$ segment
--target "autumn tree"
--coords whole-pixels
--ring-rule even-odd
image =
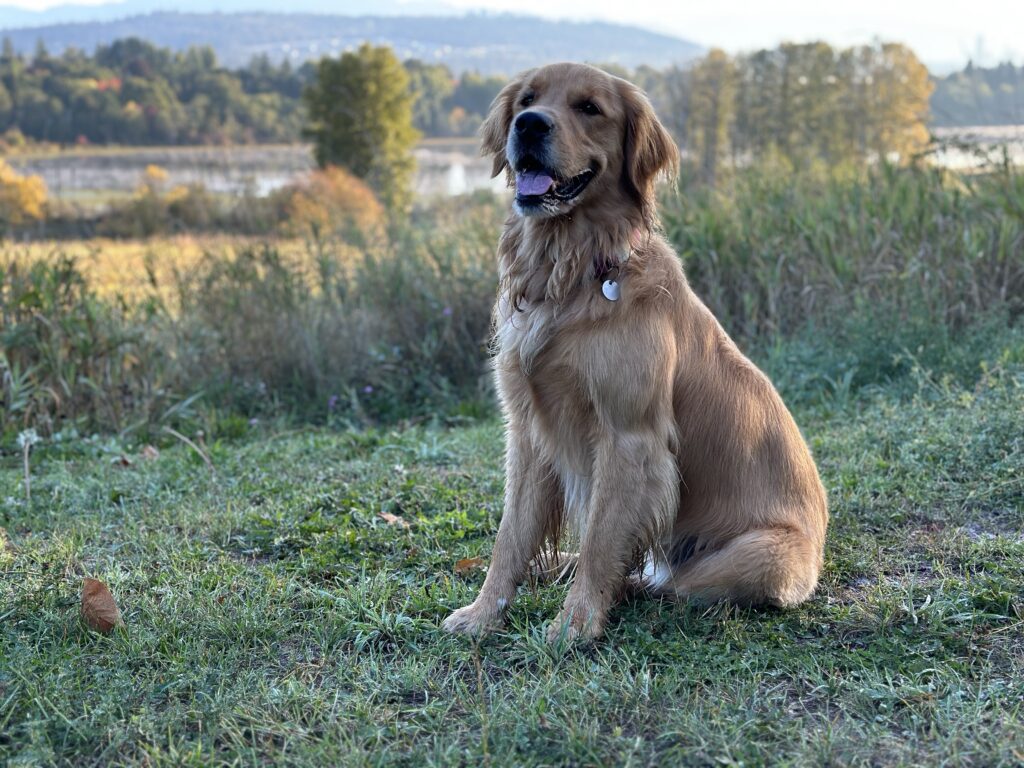
[[[780,158],[798,171],[819,164],[829,167],[879,161],[908,162],[928,144],[927,122],[932,83],[924,66],[908,47],[898,44],[879,44],[838,50],[820,43],[786,44],[733,59],[716,49],[686,72],[676,73],[670,90],[674,113],[685,118],[686,149],[706,180],[713,182],[724,159],[743,164],[768,158]]]
[[[420,136],[413,125],[413,97],[410,91],[408,74],[390,48],[364,44],[355,52],[345,53],[338,59],[325,58],[318,64],[315,82],[303,93],[309,119],[307,135],[315,141],[315,159],[321,168],[336,164],[366,181],[388,208],[399,211],[408,205],[411,193],[411,178],[415,167],[411,151]]]
[[[736,69],[734,63],[726,53],[719,49],[714,49],[694,67],[690,80],[689,107],[686,135],[686,147],[699,165],[702,177],[709,183],[714,184],[721,160],[729,153],[729,132],[734,120],[735,108]]]
[[[6,163],[0,160],[0,234],[8,234],[11,230],[36,220],[43,218],[46,199],[46,189],[43,180],[38,176],[24,176],[16,172]]]
[[[924,65],[906,45],[886,43],[872,48],[869,95],[866,146],[873,155],[905,162],[925,149],[930,138],[926,123],[929,113],[929,103],[934,86]]]

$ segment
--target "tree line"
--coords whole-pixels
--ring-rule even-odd
[[[659,70],[643,66],[631,72],[612,66],[606,68],[641,84],[682,143],[697,142],[704,151],[720,152],[726,139],[729,153],[763,152],[766,142],[783,151],[827,135],[831,146],[818,149],[830,158],[879,141],[856,117],[886,98],[882,89],[906,83],[890,83],[889,73],[897,70],[913,82],[916,109],[930,110],[934,124],[962,125],[1024,123],[1024,67],[1004,64],[988,69],[970,65],[962,71],[934,80],[904,46],[880,45],[841,50],[823,44],[791,45],[734,57],[715,50],[691,67]],[[74,49],[53,56],[41,44],[32,56],[19,54],[7,40],[0,50],[0,131],[42,142],[144,145],[288,142],[300,140],[307,119],[301,95],[317,80],[318,62],[295,66],[259,55],[242,68],[222,67],[211,47],[197,47],[179,53],[132,37],[98,47],[91,55]],[[403,63],[413,98],[413,127],[424,136],[473,136],[504,79],[468,72],[456,77],[446,66],[409,59]],[[729,123],[728,129],[694,116],[724,107],[713,119]],[[835,119],[844,109],[850,114],[843,130],[833,131]],[[935,85],[929,102],[927,83]],[[878,112],[879,121],[894,117]]]
[[[963,69],[936,80],[936,90],[930,102],[934,124],[948,126],[1009,125],[1024,125],[1024,66],[1017,67],[1008,61],[987,69],[970,63]]]
[[[98,47],[92,55],[72,48],[57,57],[40,45],[32,56],[20,55],[7,39],[0,50],[0,133],[9,132],[8,145],[19,135],[34,141],[73,144],[165,145],[291,142],[300,140],[307,120],[301,95],[314,83],[319,66],[313,61],[294,68],[287,60],[277,64],[264,55],[256,57],[245,67],[232,69],[221,66],[212,47],[195,47],[179,53],[133,37]],[[414,123],[422,134],[434,136],[472,136],[503,80],[468,72],[457,78],[445,67],[411,60],[404,63],[415,98]]]
[[[775,158],[801,170],[816,164],[831,167],[881,159],[904,163],[927,147],[929,107],[933,84],[925,67],[910,49],[900,44],[883,43],[839,49],[823,43],[791,44],[734,57],[715,49],[687,71],[679,72],[669,97],[675,127],[691,159],[706,179],[713,182],[724,162],[734,165]]]
[[[0,51],[0,125],[4,131],[15,131],[32,140],[64,144],[85,143],[143,145],[266,142],[296,140],[303,124],[299,98],[310,77],[310,68],[293,69],[287,62],[277,66],[265,58],[254,60],[246,69],[231,71],[220,66],[211,48],[193,48],[183,52],[174,52],[137,39],[126,39],[98,47],[92,55],[74,49],[54,57],[41,45],[30,58],[18,54],[7,40]]]

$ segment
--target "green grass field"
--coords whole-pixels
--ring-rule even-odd
[[[0,461],[0,522],[7,530],[0,552],[0,763],[15,765],[758,765],[1020,765],[1024,757],[1024,369],[997,365],[968,389],[920,374],[911,390],[878,389],[797,409],[797,417],[813,448],[831,498],[832,520],[822,584],[810,604],[785,612],[633,601],[615,611],[606,637],[594,646],[550,649],[541,639],[566,587],[524,585],[504,631],[477,644],[438,630],[447,612],[472,598],[483,573],[454,574],[459,558],[488,555],[500,513],[502,434],[496,421],[457,429],[349,432],[252,426],[246,436],[209,445],[215,474],[186,446],[165,446],[156,460],[106,439],[45,442],[33,457],[33,501],[24,502],[20,461],[10,453]],[[109,583],[127,624],[107,637],[86,630],[78,615],[79,590],[86,574]],[[379,513],[391,513],[409,525],[388,522]]]

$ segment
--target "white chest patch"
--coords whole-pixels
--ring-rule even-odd
[[[648,588],[654,590],[658,590],[668,583],[672,577],[672,570],[670,566],[663,556],[657,555],[654,551],[650,551],[645,558],[641,574],[644,585]]]

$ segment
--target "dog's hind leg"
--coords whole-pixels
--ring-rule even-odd
[[[790,528],[755,529],[736,536],[720,548],[687,561],[674,575],[667,589],[680,598],[693,598],[706,601],[727,600],[749,605],[768,604],[783,607],[794,606],[804,601],[814,592],[821,566],[821,546],[800,531]]]

